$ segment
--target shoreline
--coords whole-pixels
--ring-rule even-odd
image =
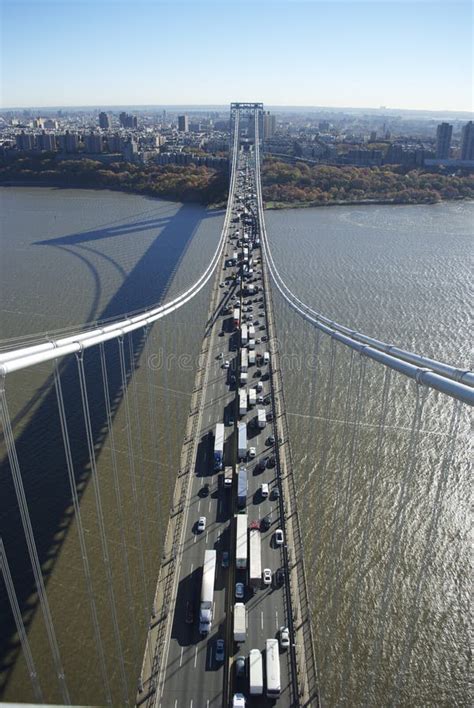
[[[367,206],[378,205],[401,206],[414,206],[419,205],[432,206],[444,203],[473,201],[471,197],[457,197],[450,199],[441,199],[434,201],[422,201],[404,202],[392,199],[333,200],[324,203],[318,202],[286,202],[264,201],[264,211],[290,209],[323,208],[338,206]],[[117,186],[83,185],[66,185],[52,182],[48,184],[38,180],[19,181],[15,180],[0,182],[0,187],[39,187],[57,189],[78,189],[98,191],[106,190],[167,201],[177,202],[185,204],[196,204],[212,210],[221,210],[226,208],[226,202],[208,203],[196,200],[190,200],[184,201],[173,195],[154,195],[143,192],[126,189]]]

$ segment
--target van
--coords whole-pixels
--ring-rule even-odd
[[[267,498],[269,495],[269,487],[268,483],[262,483],[261,486],[261,494],[262,498]]]
[[[269,352],[264,352],[263,357],[263,362],[264,364],[268,364],[270,360],[270,356]]]

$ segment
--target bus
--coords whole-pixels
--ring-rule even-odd
[[[278,640],[274,638],[271,638],[266,640],[265,648],[266,646],[266,697],[273,698],[280,696],[281,691],[280,670],[280,661]]]

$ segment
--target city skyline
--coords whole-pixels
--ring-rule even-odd
[[[188,106],[225,105],[240,97],[261,100],[268,106],[354,108],[459,112],[472,110],[472,5],[465,1],[400,0],[396,2],[328,2],[294,0],[206,2],[151,2],[140,0],[131,6],[120,0],[102,0],[97,3],[54,0],[2,0],[2,108],[42,108],[58,106]]]

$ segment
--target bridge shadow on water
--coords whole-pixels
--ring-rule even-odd
[[[20,411],[13,422],[22,422],[22,429],[15,432],[17,452],[36,545],[46,584],[51,576],[74,515],[58,412],[53,375],[41,387],[37,408]],[[162,217],[112,226],[36,243],[40,246],[66,248],[97,243],[104,239],[133,238],[142,230],[161,229],[129,274],[125,274],[121,285],[101,312],[96,311],[101,289],[100,274],[91,262],[88,267],[93,271],[96,290],[88,322],[102,321],[154,305],[164,300],[174,275],[202,219],[217,216],[218,212],[205,212],[196,206],[182,205],[176,213]],[[6,456],[0,461],[0,531],[5,547],[17,597],[27,631],[38,608],[34,581],[8,460]],[[83,417],[76,357],[69,357],[59,365],[72,452],[76,487],[81,498],[90,480],[90,461]],[[99,354],[95,349],[84,353],[94,450],[98,458],[108,432]],[[20,650],[13,618],[4,585],[1,579],[0,634],[0,698],[3,696]],[[118,342],[114,341],[105,345],[112,418],[116,414],[123,397]],[[144,330],[131,334],[133,345],[133,358],[129,351],[128,341],[124,342],[127,386],[135,370],[146,341]],[[76,567],[82,567],[76,558]]]

